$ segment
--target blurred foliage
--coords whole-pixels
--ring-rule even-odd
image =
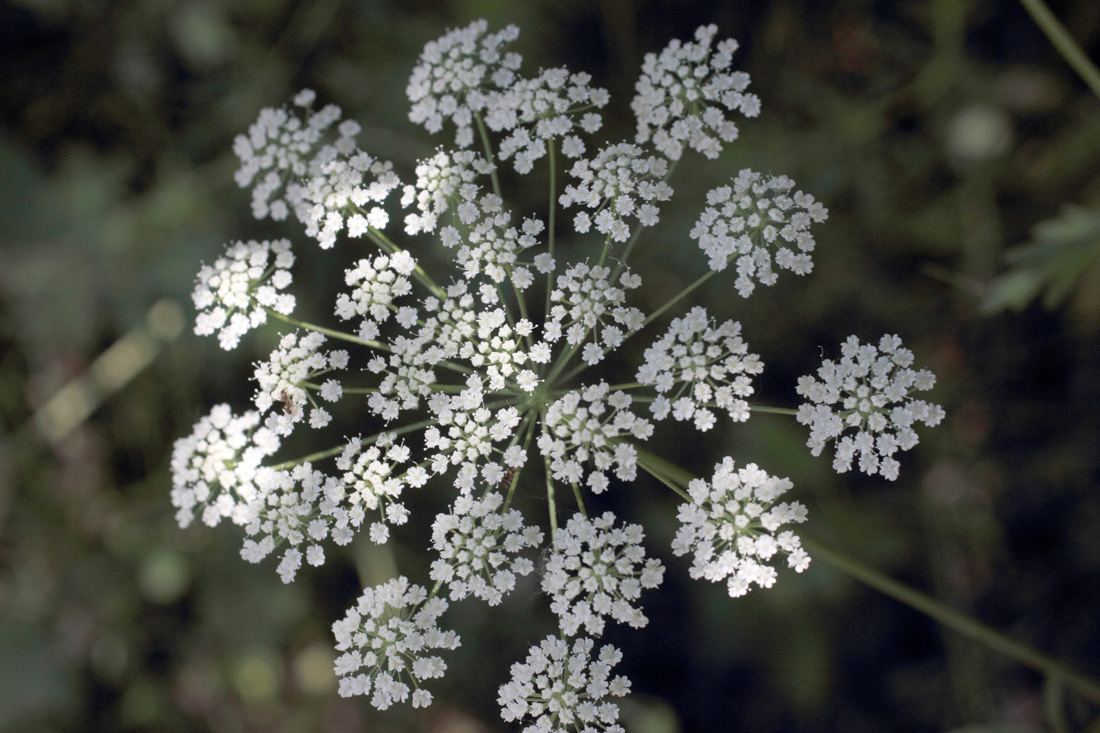
[[[190,0],[7,0],[0,7],[0,406],[0,731],[498,731],[495,688],[548,621],[531,584],[489,612],[468,601],[449,612],[463,639],[430,711],[373,712],[363,701],[335,697],[330,628],[367,583],[425,568],[422,537],[412,527],[390,554],[358,546],[284,587],[270,566],[243,563],[233,528],[178,530],[168,501],[170,445],[216,402],[248,403],[250,367],[274,338],[266,332],[230,356],[188,332],[193,274],[231,239],[283,237],[284,229],[249,219],[247,198],[232,185],[231,138],[267,107],[308,85],[364,124],[363,144],[405,173],[437,144],[405,121],[404,82],[423,43],[476,17],[519,25],[527,69],[560,64],[589,71],[612,92],[609,131],[631,136],[628,102],[641,56],[709,21],[743,44],[737,55],[765,109],[718,162],[685,164],[673,181],[680,204],[642,245],[645,298],[658,304],[702,272],[702,259],[685,237],[706,190],[746,166],[791,176],[830,207],[811,279],[783,281],[742,302],[716,281],[699,296],[718,317],[742,320],[747,340],[769,366],[759,385],[766,403],[793,405],[793,384],[851,332],[866,338],[896,331],[940,377],[933,399],[948,409],[948,421],[907,456],[897,484],[833,473],[804,449],[804,430],[791,420],[767,415],[687,444],[664,440],[668,457],[701,474],[725,453],[789,475],[810,509],[812,533],[1094,676],[1100,675],[1100,294],[1074,270],[1095,247],[1100,189],[1100,103],[1080,84],[1019,6],[994,0],[888,3],[859,0],[750,3],[601,0],[597,2]],[[687,580],[685,563],[664,555],[670,569],[663,591],[647,600],[650,628],[611,632],[635,687],[623,711],[630,732],[1040,730],[1058,720],[1079,730],[1096,712],[1068,693],[1054,715],[1040,678],[816,564],[802,576],[783,575],[775,588],[731,602],[722,589]],[[607,493],[608,506],[645,525],[651,548],[667,547],[675,530],[672,500],[656,485]],[[1050,4],[1093,58],[1100,49],[1100,3],[1067,0]],[[297,285],[305,292],[332,281],[334,262],[302,246]],[[425,495],[414,516],[430,518],[440,505]],[[989,298],[1016,310],[983,316]]]
[[[1042,222],[1035,227],[1032,243],[1009,250],[1006,257],[1011,269],[995,280],[983,303],[983,310],[994,313],[1005,308],[1020,310],[1042,293],[1042,305],[1049,309],[1057,308],[1076,291],[1084,299],[1091,301],[1098,298],[1095,263],[1100,256],[1100,212],[1068,204],[1057,218]]]

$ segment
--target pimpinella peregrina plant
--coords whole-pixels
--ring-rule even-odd
[[[736,321],[717,322],[701,304],[687,307],[662,328],[656,321],[694,289],[693,285],[647,314],[635,296],[646,284],[629,265],[632,253],[674,200],[675,166],[684,154],[715,158],[762,109],[747,74],[735,68],[736,41],[717,41],[714,25],[645,58],[632,104],[638,131],[633,141],[599,141],[608,94],[583,73],[560,67],[525,76],[512,25],[494,33],[480,20],[427,44],[409,79],[410,119],[431,133],[454,132],[453,143],[403,173],[358,147],[359,126],[306,89],[286,107],[266,109],[233,147],[242,162],[236,181],[251,192],[255,217],[296,221],[321,248],[355,247],[354,265],[308,295],[327,298],[332,322],[323,327],[294,319],[291,241],[232,243],[213,265],[202,267],[194,295],[197,333],[214,335],[230,350],[251,330],[275,322],[287,328],[269,358],[255,365],[255,403],[239,415],[220,404],[174,447],[172,500],[184,527],[197,515],[210,526],[227,517],[245,529],[244,558],[255,563],[274,553],[281,578],[290,583],[304,564],[321,565],[327,547],[366,538],[382,545],[407,522],[432,522],[430,589],[401,576],[365,590],[359,602],[335,625],[341,695],[364,695],[379,709],[403,702],[426,707],[433,697],[426,685],[446,672],[445,653],[462,642],[446,624],[448,604],[472,597],[495,606],[544,560],[541,585],[559,619],[559,632],[535,643],[500,688],[502,716],[529,731],[619,731],[617,699],[629,693],[630,681],[610,674],[622,652],[594,642],[609,623],[645,626],[642,602],[662,581],[666,567],[645,548],[645,529],[596,508],[605,492],[634,492],[640,468],[675,488],[681,500],[674,554],[692,553],[691,577],[725,581],[733,598],[777,582],[777,564],[803,572],[811,560],[791,526],[807,520],[806,507],[785,497],[792,483],[752,463],[722,456],[712,478],[677,486],[646,448],[658,423],[671,421],[688,434],[752,417],[753,379],[766,367]],[[841,472],[857,458],[861,471],[897,478],[897,453],[917,443],[914,425],[938,423],[942,410],[911,396],[933,385],[931,373],[911,369],[912,355],[891,335],[874,347],[849,339],[839,361],[797,385],[815,454],[834,441]],[[774,284],[784,271],[803,276],[812,271],[813,227],[827,219],[827,209],[787,177],[742,170],[697,203],[698,222],[683,238],[697,240],[709,277],[728,277],[741,297]],[[510,209],[497,170],[507,164],[518,174],[550,170],[547,210],[533,214]],[[281,455],[288,437],[326,441],[338,415],[378,431],[344,437],[303,458]],[[644,357],[619,384],[606,381],[607,357],[631,339],[644,340]],[[411,516],[404,498],[409,491],[430,492],[444,508],[435,518]],[[579,247],[559,251],[556,232],[571,227]],[[430,251],[448,253],[452,266],[429,272]],[[541,505],[549,532],[529,519]]]

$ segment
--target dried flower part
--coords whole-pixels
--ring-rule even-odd
[[[711,481],[696,479],[690,482],[689,491],[692,501],[681,506],[678,517],[681,524],[672,545],[675,555],[693,554],[690,576],[716,582],[726,579],[729,595],[736,598],[746,594],[752,586],[771,587],[777,578],[776,569],[767,563],[778,555],[788,555],[788,566],[800,573],[808,567],[810,559],[801,546],[800,539],[790,530],[779,531],[782,525],[806,521],[806,508],[798,502],[776,503],[777,499],[793,486],[789,480],[770,476],[753,463],[738,470],[732,458],[726,457],[716,468]]]
[[[900,450],[909,450],[920,442],[914,426],[920,422],[931,428],[941,422],[945,414],[941,406],[912,398],[912,392],[930,390],[935,385],[935,376],[926,369],[912,370],[913,353],[903,347],[897,335],[883,335],[878,345],[862,344],[854,334],[842,346],[842,359],[838,362],[825,360],[816,377],[804,376],[798,380],[797,393],[809,400],[798,407],[797,420],[811,429],[807,445],[817,457],[831,440],[835,444],[834,470],[841,474],[851,469],[853,461],[858,457],[859,470],[869,475],[880,474],[888,480],[896,480],[901,465],[893,456]]]

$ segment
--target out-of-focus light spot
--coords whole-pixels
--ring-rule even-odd
[[[178,302],[172,299],[165,298],[154,304],[147,314],[146,319],[151,335],[163,341],[171,341],[177,338],[182,334],[185,324],[184,311]]]
[[[95,641],[90,649],[90,659],[93,668],[98,675],[109,680],[118,680],[124,672],[129,659],[129,651],[125,640],[120,634],[112,632],[103,632]]]
[[[163,549],[150,554],[142,563],[138,579],[142,594],[151,601],[166,604],[176,600],[186,591],[189,581],[189,572],[181,556],[174,551]]]
[[[120,717],[127,726],[140,727],[146,727],[150,725],[157,719],[164,704],[163,695],[154,683],[148,679],[142,678],[130,685],[122,696],[119,707]]]
[[[947,137],[947,147],[951,153],[961,158],[974,161],[981,161],[998,157],[1007,151],[1012,139],[1012,129],[1006,114],[998,108],[983,104],[973,104],[960,110],[948,124]]]
[[[238,660],[232,671],[232,678],[233,684],[241,698],[248,702],[263,702],[271,700],[276,696],[279,684],[279,677],[277,661],[269,652],[260,651],[248,655]]]
[[[320,696],[329,695],[337,689],[336,678],[334,670],[334,654],[331,646],[319,643],[314,643],[301,651],[294,660],[293,671],[298,686],[306,693]]]
[[[100,355],[91,366],[89,373],[100,394],[106,396],[122,387],[153,360],[159,349],[159,345],[145,329],[131,331],[126,334]]]
[[[184,322],[182,310],[177,301],[162,299],[151,308],[146,317],[146,325],[130,331],[104,351],[91,365],[86,374],[74,379],[64,386],[36,411],[32,421],[38,429],[50,442],[58,442],[83,422],[104,402],[150,364],[160,351],[162,342],[174,340],[182,333]]]

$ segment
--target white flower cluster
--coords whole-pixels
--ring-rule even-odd
[[[350,294],[341,293],[337,296],[335,314],[344,321],[356,317],[362,317],[358,332],[359,337],[365,340],[378,339],[380,325],[386,322],[397,309],[392,303],[395,299],[409,294],[412,290],[409,278],[416,266],[416,260],[406,252],[400,251],[390,255],[379,255],[370,259],[361,259],[345,273],[345,283],[352,288]],[[415,310],[410,308],[397,317],[400,322],[410,324],[415,318]]]
[[[319,543],[328,537],[334,519],[333,514],[338,508],[333,498],[342,495],[342,486],[339,480],[313,469],[311,464],[304,463],[287,470],[275,470],[264,467],[258,471],[255,483],[259,491],[253,500],[245,507],[248,518],[245,528],[246,538],[241,550],[242,559],[256,564],[272,553],[280,545],[287,545],[277,570],[284,583],[292,582],[302,564],[303,555],[299,547],[304,543],[309,543],[304,557],[310,565],[319,566],[325,562],[324,550]],[[345,540],[334,534],[334,539],[339,545],[350,541],[350,534]]]
[[[787,178],[742,171],[730,184],[708,192],[707,207],[691,232],[709,259],[711,271],[649,315],[630,303],[642,281],[627,262],[640,231],[655,224],[673,191],[667,180],[686,146],[713,159],[738,133],[732,113],[754,117],[760,108],[746,74],[732,70],[733,40],[715,44],[715,26],[700,27],[693,40],[647,56],[633,105],[639,125],[635,142],[589,144],[609,95],[585,74],[554,67],[522,78],[519,55],[505,51],[518,32],[513,26],[492,34],[481,20],[427,44],[408,84],[412,120],[434,133],[453,122],[458,149],[442,149],[416,165],[414,182],[403,186],[392,166],[356,148],[357,126],[332,105],[314,113],[308,89],[293,100],[305,113],[269,108],[236,144],[239,185],[250,188],[256,217],[297,218],[325,250],[346,236],[377,250],[341,261],[344,283],[329,306],[353,333],[293,320],[289,241],[236,243],[198,276],[196,333],[216,335],[227,350],[270,316],[291,324],[268,359],[256,365],[255,410],[238,417],[220,404],[174,447],[172,500],[181,526],[200,516],[211,526],[227,516],[245,529],[242,557],[254,563],[280,551],[278,574],[289,583],[303,565],[323,564],[328,542],[344,547],[361,532],[380,545],[410,520],[407,492],[434,482],[451,500],[432,525],[431,593],[401,577],[369,589],[335,626],[341,695],[366,695],[379,710],[403,701],[425,707],[433,697],[422,685],[447,668],[434,650],[457,648],[460,639],[437,625],[449,602],[473,596],[495,606],[534,569],[533,556],[547,538],[516,509],[536,483],[552,529],[541,585],[560,621],[560,633],[534,646],[498,692],[505,721],[522,721],[527,733],[622,731],[614,698],[629,693],[630,681],[609,674],[622,655],[592,642],[609,621],[645,626],[640,595],[663,581],[664,565],[644,554],[642,529],[607,512],[588,518],[586,492],[597,505],[613,481],[634,482],[640,465],[661,477],[659,461],[639,448],[653,437],[653,423],[633,408],[647,403],[653,420],[689,421],[705,432],[725,417],[744,422],[762,363],[748,348],[736,321],[717,322],[701,307],[690,308],[647,348],[634,382],[612,386],[603,377],[617,366],[608,356],[708,278],[735,264],[740,295],[775,282],[777,269],[809,273],[814,240],[808,229],[828,212]],[[810,425],[814,454],[835,440],[838,470],[847,470],[858,453],[861,470],[897,477],[894,453],[916,443],[915,422],[938,423],[943,410],[908,396],[933,384],[930,373],[909,369],[913,357],[894,336],[865,347],[852,337],[841,361],[799,381],[800,421]],[[797,536],[783,526],[805,521],[805,507],[777,501],[792,484],[726,457],[709,481],[692,480],[673,550],[694,555],[691,577],[726,581],[731,597],[774,584],[776,555],[800,573],[810,562]],[[356,426],[374,422],[376,432],[264,466],[301,421],[325,427],[338,407]],[[570,184],[532,200],[548,202],[548,211],[519,215],[504,199],[517,177],[497,174],[505,160],[521,175],[544,163],[553,188],[561,158],[569,160]],[[591,252],[560,248],[555,225],[557,207],[570,207],[577,241],[595,246]],[[419,236],[439,243],[453,265],[441,278]],[[405,231],[385,234],[400,186]],[[347,350],[327,350],[324,333],[358,350],[354,372]],[[578,512],[561,528],[557,510],[574,495]],[[475,126],[485,149],[471,151]]]
[[[368,409],[388,421],[398,418],[401,411],[418,408],[422,398],[433,398],[429,406],[442,424],[452,424],[455,410],[471,411],[481,407],[486,388],[495,391],[512,384],[525,391],[532,391],[538,383],[537,375],[529,369],[520,368],[528,361],[528,353],[519,348],[522,339],[531,333],[532,324],[524,319],[510,326],[502,308],[476,313],[474,296],[468,293],[464,281],[451,286],[442,300],[433,296],[423,301],[424,321],[417,324],[418,311],[412,308],[398,310],[398,320],[401,325],[419,326],[412,338],[400,334],[392,342],[388,359],[380,355],[371,359],[366,366],[371,373],[385,375],[377,389],[368,400]],[[485,382],[472,373],[462,394],[452,396],[432,388],[436,381],[434,368],[447,365],[455,358],[469,361],[474,367],[483,371]]]
[[[427,428],[424,433],[425,446],[430,453],[432,470],[441,475],[451,467],[459,467],[453,485],[463,493],[472,492],[480,470],[482,478],[489,484],[497,483],[506,472],[501,464],[491,459],[496,444],[509,440],[520,422],[520,416],[517,409],[509,406],[494,410],[483,406],[483,393],[475,375],[471,376],[469,387],[455,397],[439,396],[433,402],[433,411],[440,425]],[[505,452],[505,460],[511,461],[512,466],[521,465],[527,458],[521,451]]]
[[[622,242],[629,238],[631,230],[626,220],[630,217],[636,218],[642,227],[654,226],[659,220],[659,210],[655,203],[669,200],[674,192],[664,179],[668,171],[668,163],[663,157],[647,156],[641,147],[628,143],[620,143],[603,148],[592,160],[585,159],[577,160],[569,173],[580,181],[576,184],[566,186],[558,201],[564,207],[579,205],[596,211],[594,216],[582,210],[574,218],[574,227],[578,233],[587,233],[594,224],[596,230],[613,241]]]
[[[299,338],[297,331],[284,335],[268,360],[257,365],[254,376],[259,386],[254,399],[257,408],[262,415],[278,402],[282,405],[281,411],[270,415],[264,424],[279,436],[288,436],[293,430],[295,424],[303,419],[307,403],[313,404],[309,419],[311,428],[326,427],[332,416],[313,399],[308,390],[313,389],[327,402],[336,402],[342,395],[341,385],[332,378],[317,387],[309,382],[335,369],[345,369],[350,355],[344,350],[337,350],[326,353],[319,351],[326,338],[318,332],[310,332]]]
[[[793,486],[789,480],[770,476],[753,463],[738,470],[732,458],[726,457],[716,468],[712,480],[695,479],[688,484],[692,502],[681,505],[678,516],[681,524],[672,545],[675,555],[694,554],[689,576],[695,579],[702,578],[715,582],[726,579],[729,595],[735,598],[746,594],[754,583],[762,587],[772,587],[777,577],[775,569],[766,563],[779,553],[788,555],[788,565],[797,572],[805,571],[810,561],[797,536],[789,530],[776,533],[783,525],[806,521],[806,508],[798,502],[776,504],[776,500]]]
[[[709,158],[717,158],[723,143],[733,142],[739,135],[738,126],[725,115],[736,111],[749,118],[759,115],[760,102],[756,95],[746,92],[750,79],[746,72],[731,71],[732,55],[739,45],[733,38],[719,42],[712,52],[711,48],[717,29],[714,24],[697,28],[694,43],[674,40],[658,55],[650,53],[646,55],[631,107],[637,119],[636,141],[640,144],[652,141],[655,148],[671,160],[680,159],[685,144]]]
[[[602,125],[602,117],[589,109],[605,107],[610,97],[605,89],[590,86],[591,76],[585,73],[570,74],[566,68],[543,69],[534,79],[519,79],[505,89],[490,95],[485,116],[486,127],[496,132],[509,131],[501,142],[498,157],[502,160],[513,158],[516,171],[521,174],[530,173],[535,161],[545,156],[547,151],[546,141],[561,137],[561,150],[568,158],[577,158],[585,153],[585,145],[575,131],[578,126],[587,134],[595,133]],[[578,124],[573,118],[585,111]]]
[[[440,151],[430,159],[420,162],[416,168],[416,185],[405,186],[401,201],[403,207],[415,203],[420,214],[410,213],[405,218],[405,232],[410,235],[436,230],[439,216],[449,212],[464,224],[470,225],[480,216],[478,201],[479,186],[474,182],[478,175],[488,174],[494,167],[482,157],[470,151],[456,151],[451,153]],[[482,210],[489,211],[499,207],[499,200],[494,197],[480,203]]]
[[[920,442],[913,425],[921,422],[931,428],[941,422],[945,414],[940,406],[912,398],[911,392],[929,390],[935,385],[935,376],[926,369],[912,370],[913,356],[896,335],[884,335],[876,348],[873,344],[861,344],[856,336],[852,336],[842,345],[840,362],[826,360],[818,371],[818,378],[803,376],[798,380],[797,393],[809,400],[798,407],[797,420],[811,429],[807,444],[814,456],[819,455],[829,441],[835,441],[836,449],[833,467],[839,474],[850,470],[853,461],[858,455],[860,471],[870,475],[878,473],[888,480],[896,480],[901,465],[893,456],[899,450],[909,450]]]
[[[595,385],[572,391],[550,405],[545,418],[545,431],[538,437],[538,447],[549,462],[549,468],[554,479],[576,485],[584,482],[595,494],[604,493],[610,482],[606,472],[613,470],[621,481],[634,481],[637,468],[637,450],[626,438],[644,441],[652,435],[652,425],[629,410],[632,397],[619,389],[612,392],[605,381]],[[596,467],[586,474],[583,467],[589,461]]]
[[[810,255],[816,244],[808,226],[827,220],[828,211],[813,196],[799,191],[791,192],[796,186],[787,176],[766,176],[744,168],[732,182],[732,186],[721,186],[708,192],[707,205],[690,234],[709,258],[709,267],[715,271],[723,271],[731,260],[736,259],[737,278],[734,284],[742,297],[748,297],[755,290],[755,282],[769,286],[776,282],[778,275],[773,266],[802,275],[809,274],[813,265]]]
[[[518,37],[519,29],[511,25],[496,33],[487,33],[488,23],[484,20],[477,20],[465,28],[451,30],[441,38],[427,43],[406,87],[407,96],[412,103],[408,119],[432,133],[441,131],[445,119],[449,119],[457,126],[456,143],[459,147],[469,147],[473,140],[472,124],[476,115],[484,113],[491,89],[509,89],[523,60],[519,54],[501,52],[504,46]]]
[[[396,443],[394,433],[380,433],[371,445],[357,437],[350,439],[336,461],[337,468],[343,472],[341,490],[329,498],[337,502],[346,501],[348,509],[337,508],[333,511],[334,523],[333,532],[339,544],[344,544],[351,539],[352,530],[360,527],[365,518],[367,510],[379,512],[379,519],[370,526],[370,539],[377,544],[384,544],[389,538],[389,524],[401,525],[407,522],[409,513],[404,504],[398,501],[407,485],[418,489],[428,481],[430,474],[422,467],[415,464],[402,473],[394,469],[410,460],[411,451],[402,443]]]
[[[581,358],[591,366],[603,360],[606,351],[616,349],[626,337],[641,328],[644,322],[644,313],[637,308],[625,306],[626,291],[639,288],[642,278],[625,270],[619,278],[620,287],[612,286],[608,280],[612,270],[605,266],[590,266],[586,263],[577,263],[557,278],[550,297],[552,304],[549,319],[544,327],[544,339],[550,344],[557,342],[564,335],[567,344],[575,348],[585,343]],[[593,340],[585,344],[590,334]]]
[[[443,631],[438,625],[438,620],[449,604],[438,597],[429,598],[424,588],[411,583],[403,576],[366,590],[344,619],[335,623],[332,629],[337,642],[336,649],[344,653],[335,661],[336,672],[341,677],[339,691],[341,696],[371,695],[371,705],[383,711],[396,702],[404,702],[410,695],[413,707],[427,707],[432,701],[432,694],[419,686],[423,680],[442,677],[447,666],[440,656],[428,656],[434,649],[452,650],[460,646],[460,640],[454,631]]]
[[[540,219],[532,217],[525,218],[518,229],[510,225],[511,217],[506,211],[485,211],[486,215],[476,222],[464,236],[453,226],[444,227],[441,231],[441,240],[446,247],[457,247],[455,259],[466,277],[472,279],[483,273],[497,285],[509,277],[518,290],[526,290],[533,282],[533,275],[528,267],[520,265],[519,256],[521,252],[536,246],[538,236],[543,232],[544,224]],[[483,197],[483,211],[486,203],[496,204],[496,196]]]
[[[502,717],[506,722],[519,721],[530,716],[531,722],[522,729],[528,733],[554,733],[570,730],[580,733],[626,733],[618,723],[619,707],[607,698],[624,696],[630,693],[630,681],[622,675],[610,678],[611,670],[622,658],[622,653],[611,645],[602,646],[594,657],[592,639],[581,637],[572,643],[554,636],[548,636],[537,646],[532,646],[524,662],[512,664],[510,681],[499,688],[498,702],[502,708]]]
[[[198,335],[218,334],[219,343],[223,349],[230,350],[236,347],[244,334],[267,321],[267,307],[285,316],[293,312],[296,303],[294,295],[282,292],[292,281],[290,269],[295,260],[289,240],[281,239],[273,242],[261,241],[238,242],[227,245],[225,255],[217,259],[213,265],[205,265],[200,269],[192,299],[197,311],[194,332]]]
[[[305,109],[307,114],[305,121],[285,108],[264,108],[246,135],[239,135],[235,138],[233,148],[242,165],[236,173],[236,181],[242,189],[252,185],[252,213],[258,219],[271,218],[277,221],[285,220],[292,210],[303,224],[310,222],[309,206],[304,200],[300,179],[321,175],[324,166],[339,156],[350,154],[355,148],[355,139],[362,127],[356,122],[348,119],[338,126],[338,137],[330,142],[323,142],[330,128],[340,120],[342,112],[338,106],[331,104],[316,112],[311,109],[316,94],[307,88],[294,97],[294,106]]]
[[[592,520],[580,514],[574,514],[565,527],[558,528],[553,537],[553,549],[542,580],[542,589],[552,598],[551,609],[558,615],[564,636],[574,636],[583,626],[587,635],[598,636],[604,632],[605,616],[635,628],[643,628],[649,621],[639,607],[632,605],[640,597],[642,589],[658,587],[663,579],[664,567],[659,560],[652,558],[647,560],[641,542],[644,536],[642,526],[635,524],[615,528],[615,514],[607,512]]]
[[[203,507],[202,522],[212,527],[225,517],[231,517],[236,524],[243,524],[248,520],[247,505],[257,494],[256,475],[263,459],[275,453],[280,448],[280,440],[271,430],[260,426],[260,414],[254,410],[237,417],[227,404],[219,404],[195,424],[192,434],[175,441],[171,461],[173,484],[171,495],[172,504],[178,509],[176,519],[181,527],[188,527],[193,520],[197,508]]]
[[[301,192],[303,210],[307,210],[306,234],[317,239],[321,248],[326,249],[333,247],[338,233],[346,227],[349,237],[361,237],[371,229],[382,230],[389,221],[389,215],[380,205],[401,182],[392,169],[392,163],[375,159],[360,150],[346,159],[338,158],[321,165],[319,171],[302,185]]]
[[[466,495],[457,497],[452,512],[438,515],[433,525],[432,546],[440,555],[431,565],[431,580],[447,584],[451,600],[459,600],[471,595],[484,601],[491,606],[498,605],[506,594],[514,588],[517,576],[526,576],[535,568],[532,560],[518,555],[523,550],[540,546],[544,535],[537,526],[524,526],[522,514],[514,509],[502,510],[503,498],[499,492],[489,492],[482,500]]]
[[[753,393],[751,376],[763,372],[763,365],[757,354],[751,354],[741,336],[740,324],[731,320],[715,327],[703,307],[694,307],[687,315],[673,320],[667,332],[645,351],[643,363],[637,373],[637,380],[644,385],[654,385],[659,394],[650,406],[655,419],[663,420],[671,413],[677,421],[693,420],[697,430],[706,431],[715,426],[716,417],[709,407],[713,406],[727,411],[732,420],[742,422],[748,419],[750,408],[745,399]],[[675,393],[668,395],[679,384]]]

